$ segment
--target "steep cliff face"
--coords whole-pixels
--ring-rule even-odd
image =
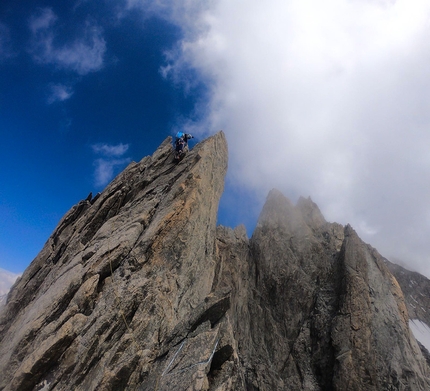
[[[362,242],[352,228],[326,222],[318,208],[310,199],[301,198],[296,206],[276,190],[270,192],[252,238],[248,239],[244,226],[233,229],[216,225],[217,209],[227,166],[227,144],[221,132],[199,144],[177,165],[172,162],[171,140],[167,139],[152,156],[132,164],[110,184],[100,196],[82,201],[66,214],[40,253],[13,288],[0,317],[0,390],[210,390],[214,391],[325,390],[430,390],[427,364],[408,326],[407,308],[400,288],[377,251]]]

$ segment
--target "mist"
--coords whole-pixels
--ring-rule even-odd
[[[271,188],[277,188],[294,201],[300,196],[310,196],[319,206],[327,220],[352,225],[361,237],[376,248],[385,256],[400,259],[410,268],[430,277],[430,266],[426,266],[430,251],[430,185],[428,180],[430,172],[429,64],[430,56],[430,3],[426,1],[358,1],[330,0],[322,3],[300,0],[230,2],[226,0],[205,3],[189,1],[181,7],[163,8],[158,2],[157,12],[182,28],[184,38],[166,54],[166,63],[161,69],[166,78],[193,87],[189,74],[196,75],[208,85],[208,92],[196,107],[196,117],[183,124],[188,131],[211,133],[223,128],[228,138],[230,158],[227,182],[253,193],[262,201]],[[133,1],[132,6],[143,5],[138,1]]]

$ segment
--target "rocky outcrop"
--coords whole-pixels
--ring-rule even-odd
[[[270,192],[252,238],[247,237],[245,228],[216,227],[217,209],[227,166],[227,146],[222,132],[198,144],[178,165],[172,162],[171,140],[167,139],[152,156],[131,164],[98,196],[81,201],[66,214],[40,253],[13,288],[0,317],[0,390],[209,390],[213,391],[326,390],[429,390],[428,365],[408,327],[408,312],[401,289],[376,250],[362,242],[351,227],[327,222],[312,199],[301,198],[295,206],[277,190]]]

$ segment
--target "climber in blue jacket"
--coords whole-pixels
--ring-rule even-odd
[[[185,133],[181,132],[178,132],[176,135],[175,148],[176,152],[180,153],[181,152],[185,149],[183,148],[188,145],[188,140],[194,137],[190,134]]]

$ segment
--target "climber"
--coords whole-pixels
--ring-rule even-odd
[[[195,138],[190,134],[185,133],[181,132],[176,133],[175,148],[175,160],[180,160],[184,156],[188,149],[188,140],[192,138]]]

